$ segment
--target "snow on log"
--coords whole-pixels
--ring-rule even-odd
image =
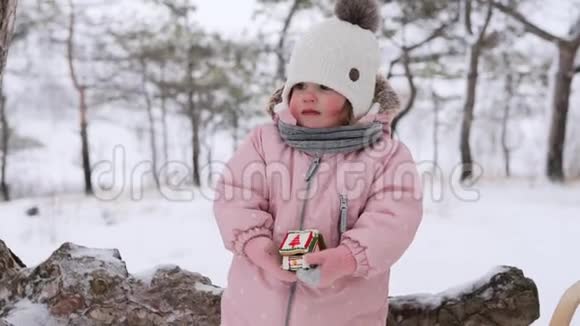
[[[390,304],[388,322],[388,326],[433,325],[473,325],[518,326],[530,325],[534,321],[539,318],[539,300],[537,288],[533,280],[526,278],[520,269],[508,266],[499,266],[477,280],[464,285],[450,289],[438,294],[418,294],[394,297],[390,297]]]

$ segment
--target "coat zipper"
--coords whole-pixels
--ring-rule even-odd
[[[321,156],[317,155],[311,163],[307,171],[305,176],[306,186],[306,197],[303,202],[300,214],[300,222],[299,229],[302,230],[304,222],[306,205],[308,200],[311,183],[312,179],[317,171],[320,165],[321,160]],[[291,310],[295,295],[297,283],[295,283],[291,286],[289,298],[287,306],[287,310],[285,322],[285,326],[290,326],[290,318]]]
[[[302,230],[304,222],[306,205],[307,203],[310,191],[311,184],[312,179],[320,166],[321,158],[320,156],[316,156],[310,165],[305,176],[306,186],[306,198],[304,199],[300,214],[300,220],[299,229]]]
[[[340,199],[340,214],[339,235],[339,239],[341,238],[342,234],[346,231],[347,227],[347,223],[348,215],[347,217],[348,209],[348,199],[346,195],[342,194],[339,195]]]
[[[319,165],[320,167],[321,158],[320,156],[316,156],[310,165],[305,176],[305,180],[309,185],[310,181],[318,169]]]

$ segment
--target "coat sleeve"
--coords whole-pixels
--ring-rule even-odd
[[[268,211],[269,206],[266,173],[266,168],[261,145],[261,128],[256,128],[244,140],[227,164],[219,178],[215,188],[215,195],[213,208],[217,224],[223,241],[226,248],[235,254],[245,256],[244,249],[245,244],[251,239],[260,236],[272,237],[273,217]]]
[[[400,258],[410,245],[414,238],[422,217],[422,188],[415,163],[408,149],[401,143],[394,144],[392,153],[386,164],[382,167],[374,179],[369,196],[362,213],[351,229],[343,233],[341,243],[350,249],[356,260],[357,266],[353,276],[369,278],[385,272]]]

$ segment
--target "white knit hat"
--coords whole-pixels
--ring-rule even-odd
[[[287,78],[282,95],[283,104],[289,105],[289,93],[294,85],[301,82],[308,82],[317,83],[332,88],[347,98],[351,103],[355,120],[359,119],[367,113],[371,107],[374,94],[376,78],[380,63],[380,52],[377,39],[374,34],[379,26],[379,7],[375,0],[338,0],[335,9],[336,16],[328,19],[312,27],[298,40],[293,49],[287,68]]]

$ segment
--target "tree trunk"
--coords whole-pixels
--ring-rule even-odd
[[[14,25],[14,21],[16,12],[17,0],[2,0],[0,3],[0,119],[2,135],[2,142],[0,150],[1,151],[0,166],[2,176],[0,182],[0,190],[2,193],[3,197],[6,201],[10,200],[9,191],[6,181],[6,168],[8,153],[9,130],[6,116],[5,103],[5,98],[2,90],[3,80],[3,74],[7,58]]]
[[[238,146],[240,140],[239,137],[239,115],[237,110],[231,110],[232,119],[233,135],[233,152],[235,152]]]
[[[193,76],[194,66],[194,49],[192,45],[189,52],[187,71],[187,76],[189,88],[187,99],[187,110],[190,120],[192,136],[191,141],[192,153],[193,185],[199,187],[201,186],[201,181],[199,169],[200,148],[199,131],[199,121],[200,117],[195,107],[194,94],[195,88]]]
[[[188,103],[190,110],[189,115],[191,124],[192,136],[192,156],[193,178],[193,184],[198,187],[201,186],[200,167],[199,161],[200,157],[199,122],[199,118],[195,109],[195,105],[193,99],[193,91],[188,96]]]
[[[67,42],[67,58],[70,76],[74,87],[79,95],[79,106],[80,126],[81,148],[82,165],[85,185],[85,194],[89,195],[93,195],[93,189],[91,177],[91,171],[90,154],[88,136],[88,124],[87,115],[88,107],[86,101],[86,86],[82,85],[78,79],[73,60],[74,43],[75,19],[74,6],[72,0],[69,0],[70,5],[69,32]]]
[[[12,33],[14,26],[14,22],[16,10],[17,0],[2,0],[0,3],[0,85],[2,85],[3,73],[6,63],[10,41]]]
[[[558,66],[553,86],[552,103],[552,113],[548,143],[547,167],[546,174],[550,180],[560,182],[564,180],[564,174],[563,167],[564,163],[563,154],[565,142],[567,116],[569,108],[569,101],[573,76],[574,64],[575,57],[579,46],[570,46],[570,44],[559,44],[558,49]]]
[[[206,162],[208,169],[207,184],[212,186],[213,182],[213,167],[212,169],[213,163],[212,165],[213,157],[213,153],[212,149],[214,145],[213,137],[209,138],[211,139],[209,143],[205,142],[205,150],[207,154],[207,158]]]
[[[438,138],[440,126],[439,114],[441,105],[441,100],[438,94],[432,89],[433,107],[434,113],[433,126],[433,173],[438,167],[438,160],[439,152],[438,154],[439,146],[439,140]]]
[[[163,152],[164,158],[164,164],[168,164],[169,160],[169,153],[168,136],[167,113],[167,108],[166,101],[167,97],[166,93],[165,86],[161,86],[161,109],[162,131]],[[163,63],[161,70],[161,75],[162,85],[165,81],[165,67]],[[168,181],[168,174],[163,177],[166,184]]]
[[[140,61],[142,72],[142,90],[145,101],[146,110],[149,124],[149,135],[151,155],[152,165],[152,173],[156,187],[160,190],[161,188],[159,177],[158,173],[159,173],[158,165],[156,135],[155,121],[153,111],[153,107],[151,99],[146,87],[147,79],[147,65],[144,59],[142,57]]]
[[[508,143],[507,137],[508,133],[508,123],[510,115],[510,111],[512,103],[512,98],[515,96],[513,86],[513,73],[510,71],[508,71],[506,76],[505,85],[505,90],[506,98],[504,110],[502,118],[501,133],[501,143],[504,160],[504,166],[506,177],[511,177],[510,164],[510,149]],[[511,66],[509,57],[508,53],[503,56],[506,67],[510,67]]]
[[[469,180],[473,177],[473,161],[470,143],[470,137],[473,120],[476,95],[480,49],[479,43],[471,46],[469,53],[469,63],[466,90],[466,96],[463,111],[463,117],[461,126],[460,143],[460,147],[462,168],[462,172],[460,178],[461,182]]]
[[[463,111],[463,117],[460,136],[460,148],[462,168],[460,179],[461,182],[470,181],[473,177],[473,161],[470,143],[471,128],[473,123],[478,77],[479,60],[482,49],[484,38],[492,16],[493,10],[493,1],[488,1],[487,6],[487,11],[484,24],[478,34],[474,36],[471,24],[471,0],[466,0],[464,11],[466,30],[469,38],[472,38],[469,53],[469,58],[465,101]]]
[[[80,97],[80,133],[82,145],[82,161],[83,171],[85,186],[85,194],[89,195],[93,195],[93,190],[91,176],[91,168],[89,148],[88,133],[87,109],[86,98],[86,87],[82,87],[78,89]]]
[[[556,74],[553,78],[554,82],[551,97],[551,106],[552,114],[548,140],[548,146],[546,170],[546,174],[549,179],[553,181],[560,182],[564,180],[563,159],[563,154],[565,143],[566,125],[569,106],[569,99],[571,92],[572,80],[578,68],[574,66],[574,62],[576,54],[580,45],[580,14],[569,29],[569,39],[562,38],[552,34],[546,30],[541,28],[530,21],[523,15],[511,7],[505,5],[498,1],[494,1],[493,5],[501,11],[522,24],[528,32],[532,33],[548,42],[555,44],[558,48],[558,52],[557,63],[558,65]]]
[[[7,177],[6,175],[7,167],[7,160],[9,153],[9,142],[10,132],[9,127],[6,116],[6,111],[5,107],[6,103],[6,99],[2,92],[2,88],[0,84],[0,130],[2,134],[0,138],[2,141],[0,149],[0,171],[1,175],[0,184],[0,191],[5,201],[10,201],[9,187],[6,181]]]

